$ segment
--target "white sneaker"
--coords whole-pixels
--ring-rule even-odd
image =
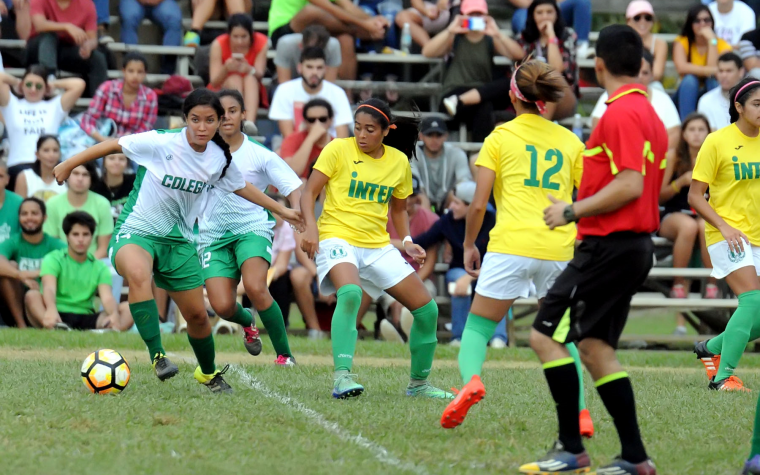
[[[451,95],[450,97],[444,98],[442,102],[450,116],[455,116],[457,111],[458,101],[458,97],[455,95]]]
[[[502,339],[503,338],[496,338],[492,339],[490,343],[491,348],[496,349],[505,349],[507,346],[507,342]]]
[[[585,59],[591,58],[595,56],[595,50],[589,46],[589,42],[578,42],[576,49],[576,59],[580,60]]]
[[[398,331],[393,324],[386,319],[383,319],[380,323],[380,332],[383,339],[388,342],[404,343],[404,340],[402,336]]]
[[[411,334],[412,325],[414,321],[414,317],[410,311],[406,308],[403,308],[400,315],[400,326],[402,330],[407,336]]]
[[[687,335],[687,328],[684,326],[677,326],[673,333],[674,336],[682,336]]]
[[[258,134],[258,129],[254,122],[247,120],[246,119],[243,123],[243,133],[244,133],[249,136],[257,136]]]
[[[313,340],[318,340],[323,339],[326,337],[326,333],[320,330],[316,329],[309,329],[308,332],[308,339]]]
[[[454,347],[461,347],[461,341],[457,339],[450,341],[449,346]]]

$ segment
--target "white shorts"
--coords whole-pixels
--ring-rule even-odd
[[[749,266],[754,266],[756,270],[757,275],[760,275],[760,249],[744,242],[744,252],[737,255],[730,250],[727,241],[722,241],[711,245],[707,248],[713,267],[711,276],[717,279],[722,279],[738,269]]]
[[[549,289],[567,265],[568,261],[551,261],[501,253],[487,252],[483,260],[475,292],[485,297],[500,300],[510,300],[518,298],[526,298],[530,295],[531,283],[535,284],[536,297],[540,299],[546,296]]]
[[[319,251],[316,255],[316,260],[320,290],[323,295],[331,295],[337,291],[329,276],[329,272],[335,265],[343,263],[351,263],[358,269],[361,287],[375,300],[382,295],[384,290],[393,287],[415,271],[395,247],[390,244],[382,248],[363,248],[352,246],[344,240],[339,238],[330,238],[319,242]]]

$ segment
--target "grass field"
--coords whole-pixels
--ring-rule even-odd
[[[152,373],[138,335],[2,330],[0,336],[0,449],[3,456],[1,474],[219,474],[262,473],[266,474],[405,473],[427,474],[516,473],[516,467],[543,454],[555,435],[556,421],[549,393],[534,355],[527,349],[491,351],[484,376],[488,397],[472,411],[464,425],[450,432],[440,428],[439,420],[445,401],[407,399],[403,394],[408,375],[408,349],[402,345],[364,341],[358,343],[355,370],[367,390],[358,400],[331,400],[331,362],[329,342],[293,338],[292,346],[300,366],[290,370],[273,366],[271,348],[265,337],[265,353],[255,358],[245,353],[238,336],[217,337],[218,363],[232,363],[227,379],[235,389],[234,395],[213,396],[193,380],[187,339],[176,334],[165,338],[166,347],[180,365],[181,375],[163,384]],[[685,352],[626,352],[620,355],[633,380],[645,443],[661,474],[737,474],[748,451],[757,394],[720,394],[706,390],[706,376],[692,354]],[[99,396],[88,393],[77,375],[84,356],[100,347],[119,350],[131,364],[133,378],[125,392],[117,396]],[[586,445],[594,462],[603,465],[620,451],[614,427],[587,378],[587,396],[598,434]],[[460,386],[455,349],[440,345],[432,381],[443,387]],[[738,372],[748,386],[760,390],[760,357],[747,353]]]

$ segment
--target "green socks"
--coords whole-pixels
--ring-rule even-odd
[[[292,356],[287,335],[282,312],[276,301],[273,301],[272,305],[267,309],[258,311],[261,320],[263,325],[267,331],[273,346],[277,355]]]
[[[188,335],[188,339],[197,359],[202,372],[207,375],[210,375],[214,373],[216,369],[215,364],[215,353],[213,336],[211,333],[209,336],[200,339],[196,339]]]
[[[468,384],[474,375],[480,376],[483,364],[485,361],[488,342],[494,335],[498,322],[493,321],[469,312],[462,336],[458,360],[460,372],[464,384]]]
[[[435,350],[437,343],[437,328],[438,308],[434,300],[431,299],[427,304],[411,312],[414,318],[409,337],[409,342],[411,354],[411,379],[416,380],[425,380],[429,376],[432,366]]]
[[[567,349],[573,359],[576,370],[578,374],[579,386],[579,411],[586,409],[585,396],[583,380],[583,372],[582,365],[577,347],[576,347],[575,343],[567,343],[566,346]]]
[[[147,345],[151,361],[152,361],[157,353],[166,354],[162,345],[159,326],[159,314],[155,300],[151,299],[146,301],[129,304],[130,311],[141,337]]]
[[[362,298],[362,289],[357,284],[346,284],[336,291],[337,298],[336,305],[331,324],[331,339],[335,371],[351,371],[358,333],[356,326],[356,321]]]
[[[237,303],[235,312],[233,316],[225,319],[226,320],[240,325],[244,327],[250,327],[253,322],[253,317],[250,311],[246,309],[239,303]]]
[[[739,306],[731,317],[723,334],[722,349],[717,353],[721,355],[720,367],[715,377],[715,382],[732,376],[750,339],[752,333],[760,328],[760,289],[743,293],[738,296]],[[708,343],[708,349],[712,346]]]

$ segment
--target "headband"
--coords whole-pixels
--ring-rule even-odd
[[[735,96],[734,101],[738,100],[742,92],[746,89],[751,86],[760,84],[760,81],[755,80],[755,81],[748,82],[748,83],[741,87]]]
[[[381,110],[380,109],[370,105],[366,104],[361,105],[357,107],[357,111],[358,113],[358,109],[365,107],[370,108],[380,113],[386,120],[390,124],[388,128],[395,129],[398,127],[395,124],[391,124],[391,122],[387,115]]]
[[[516,77],[517,73],[522,65],[517,67],[512,75],[510,82],[510,89],[514,94],[517,98],[524,102],[529,103],[534,103],[537,107],[540,114],[544,114],[546,110],[546,106],[544,101],[539,100],[535,101],[529,101],[520,90],[516,82]]]

